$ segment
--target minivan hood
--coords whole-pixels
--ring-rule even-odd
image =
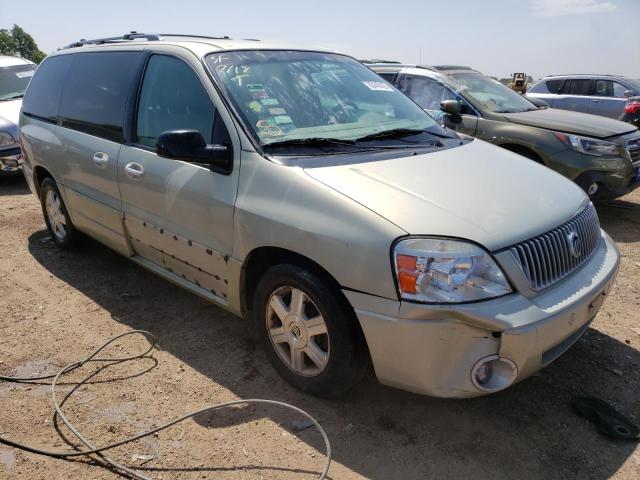
[[[524,112],[501,114],[505,119],[514,123],[542,128],[546,129],[598,138],[604,138],[619,135],[633,131],[636,128],[631,124],[608,118],[601,116],[566,110],[550,108],[546,108]]]
[[[549,230],[565,222],[578,212],[588,201],[583,191],[572,182],[551,170],[521,156],[479,140],[474,140],[466,145],[437,152],[371,162],[326,167],[306,168],[305,172],[311,177],[368,208],[412,235],[434,235],[463,238],[475,241],[490,250],[500,249]]]
[[[16,100],[0,101],[0,117],[3,117],[7,120],[17,126],[19,122],[19,115],[22,102],[21,98]]]

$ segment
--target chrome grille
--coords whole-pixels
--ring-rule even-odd
[[[544,289],[572,273],[587,261],[595,251],[600,237],[600,228],[596,210],[591,202],[585,209],[566,223],[550,231],[538,236],[509,247],[509,251],[513,254],[525,275],[531,288],[537,291]],[[576,236],[579,240],[575,240]]]

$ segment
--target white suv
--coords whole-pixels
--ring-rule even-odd
[[[18,138],[18,124],[19,114],[24,93],[36,67],[34,63],[18,57],[0,56],[0,171],[17,171],[22,163]]]

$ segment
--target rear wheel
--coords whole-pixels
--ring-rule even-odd
[[[54,180],[50,178],[45,178],[41,184],[40,191],[40,199],[46,225],[55,243],[62,248],[70,248],[74,246],[78,235],[77,232],[73,226],[57,186]]]
[[[366,364],[363,343],[358,331],[354,315],[344,303],[339,293],[329,286],[315,273],[294,265],[282,264],[270,268],[258,282],[251,314],[262,344],[273,366],[290,384],[305,392],[321,396],[334,396],[346,391],[362,378]]]

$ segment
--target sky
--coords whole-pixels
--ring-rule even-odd
[[[42,51],[49,53],[80,38],[96,38],[123,34],[133,30],[149,33],[184,33],[257,39],[286,43],[296,47],[322,47],[363,58],[383,58],[411,63],[467,65],[492,76],[505,77],[514,72],[524,72],[536,78],[550,74],[573,73],[608,73],[640,78],[640,38],[637,34],[640,23],[640,0],[404,0],[398,3],[393,1],[333,0],[314,1],[306,0],[237,0],[233,1],[199,0],[113,0],[98,2],[71,0],[0,0],[0,28],[9,28],[16,23],[33,36]]]

